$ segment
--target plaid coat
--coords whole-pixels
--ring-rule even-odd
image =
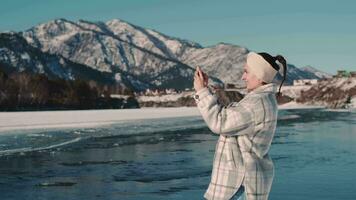
[[[232,103],[225,107],[219,104],[215,95],[212,95],[208,88],[202,89],[196,93],[195,98],[198,108],[204,120],[212,132],[219,134],[219,139],[216,145],[211,181],[204,197],[210,200],[229,200],[242,184],[245,188],[245,193],[248,200],[261,200],[267,199],[270,191],[274,175],[274,167],[268,153],[276,128],[278,109],[275,94],[277,86],[271,83],[259,87],[249,93],[239,102]]]

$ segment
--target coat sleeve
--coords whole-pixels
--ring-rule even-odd
[[[247,104],[238,103],[234,105],[225,107],[225,106],[220,105],[215,95],[212,95],[208,88],[205,88],[198,91],[195,95],[195,100],[198,108],[204,120],[212,132],[223,135],[228,136],[245,135],[254,132],[254,114],[252,108]]]

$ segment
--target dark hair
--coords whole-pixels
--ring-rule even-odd
[[[277,61],[282,64],[283,70],[283,78],[279,88],[278,95],[279,97],[281,93],[280,92],[282,86],[286,78],[287,67],[287,63],[283,56],[279,55],[278,55],[274,57],[269,54],[265,52],[260,52],[262,53],[257,53],[261,56],[278,72],[280,68],[280,66],[275,62]]]

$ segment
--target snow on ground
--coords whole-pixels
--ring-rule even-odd
[[[110,97],[113,98],[123,99],[127,99],[131,96],[127,95],[123,95],[115,94],[111,94]]]
[[[351,98],[351,103],[353,108],[356,108],[356,96],[353,96],[352,100]]]
[[[354,77],[342,77],[338,78],[334,78],[327,82],[322,82],[322,86],[326,88],[326,87],[330,87],[339,88],[342,90],[346,91],[351,89],[355,87],[356,87],[356,78]]]
[[[164,118],[179,117],[200,116],[199,110],[195,107],[173,107],[168,108],[151,108],[131,109],[109,110],[60,111],[44,111],[22,112],[0,112],[0,133],[3,132],[15,130],[36,129],[68,128],[79,127],[94,127],[134,120],[151,119]],[[321,106],[308,106],[294,102],[290,102],[279,106],[278,110],[303,109],[321,109]]]
[[[181,92],[183,93],[173,94],[169,94],[157,96],[138,96],[137,99],[140,102],[147,102],[151,101],[158,102],[165,102],[176,101],[180,98],[183,97],[192,96],[193,94],[193,92]]]
[[[92,127],[127,121],[131,120],[150,119],[159,118],[180,117],[195,116],[201,115],[196,107],[180,107],[178,108],[150,108],[132,109],[110,110],[96,110],[74,111],[48,111],[26,112],[0,112],[0,132],[15,130],[32,129],[55,128],[80,127]]]
[[[311,85],[301,85],[299,86],[284,86],[281,88],[281,92],[285,95],[286,95],[294,99],[298,98],[300,96],[301,92],[301,91],[305,91],[311,88],[313,86]]]
[[[356,87],[356,78],[350,78],[346,79],[346,81],[342,80],[338,81],[344,84],[342,86],[341,89],[345,91],[347,90],[351,90],[349,89]]]
[[[296,101],[292,101],[287,103],[286,103],[278,106],[278,109],[281,110],[300,109],[322,109],[326,107],[324,106],[308,105],[295,102]]]

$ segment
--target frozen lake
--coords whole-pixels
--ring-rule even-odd
[[[22,113],[0,113],[0,199],[74,199],[118,199],[122,200],[141,199],[151,200],[156,199],[201,199],[209,182],[215,145],[218,136],[212,134],[204,123],[196,108],[171,108],[167,110],[163,109],[137,111],[128,109],[125,116],[114,111],[62,111],[50,112],[45,115],[39,113],[28,113],[27,117]],[[276,174],[270,198],[274,200],[327,199],[356,199],[355,191],[356,187],[356,113],[339,110],[285,110],[280,113],[284,116],[278,122],[277,130],[270,153],[276,168]],[[58,114],[51,118],[52,113]]]

